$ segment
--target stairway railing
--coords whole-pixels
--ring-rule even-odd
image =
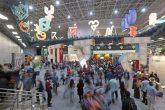
[[[21,90],[11,89],[0,88],[0,105],[2,110],[48,110],[47,107],[47,106],[43,99],[43,93],[39,92],[25,91]],[[36,102],[37,101],[37,97],[40,101]]]

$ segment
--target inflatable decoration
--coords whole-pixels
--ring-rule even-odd
[[[47,32],[50,28],[50,21],[48,19],[44,18],[40,18],[39,21],[39,27],[40,31],[45,32]]]
[[[39,32],[41,33],[36,33],[36,36],[38,40],[45,40],[46,38],[46,33],[44,32]]]
[[[134,25],[136,21],[137,17],[137,11],[135,9],[131,9],[127,12],[129,13],[125,16],[127,16],[127,21],[129,25]]]
[[[90,21],[89,20],[88,25],[90,25],[92,30],[95,31],[99,25],[99,21],[97,20],[93,20],[95,21]]]
[[[56,34],[58,33],[56,32],[52,32],[51,35],[52,40],[53,39],[57,39]]]
[[[29,32],[29,27],[27,23],[22,21],[19,23],[20,30],[24,32]]]
[[[77,27],[75,26],[73,27],[69,27],[69,32],[72,37],[76,37],[77,35]]]
[[[135,26],[130,26],[130,32],[129,33],[131,37],[136,37],[137,33],[137,27]]]
[[[13,12],[15,16],[17,16],[20,21],[23,20],[23,19],[28,17],[28,11],[25,7],[25,5],[21,4],[20,4],[17,6],[12,7]]]
[[[45,16],[46,19],[50,21],[52,21],[53,17],[54,19],[53,13],[54,15],[54,6],[52,5],[50,5],[50,10],[47,9],[49,8],[45,6],[44,9],[45,14],[47,14],[47,16]]]
[[[157,21],[157,13],[151,13],[149,16],[149,25],[155,25]]]
[[[112,35],[113,29],[114,29],[114,25],[112,25],[110,29],[109,26],[106,30],[105,36],[109,36]]]

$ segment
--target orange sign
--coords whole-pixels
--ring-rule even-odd
[[[130,26],[129,29],[130,27],[130,32],[129,33],[131,37],[136,37],[137,33],[137,27],[135,26]]]

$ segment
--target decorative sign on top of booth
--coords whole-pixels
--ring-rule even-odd
[[[134,37],[136,38],[128,37],[124,37],[124,42],[125,44],[129,44],[142,43],[150,43],[151,42],[151,38],[149,37]]]

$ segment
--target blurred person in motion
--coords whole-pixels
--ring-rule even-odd
[[[126,70],[124,73],[124,77],[125,87],[128,88],[129,88],[129,83],[130,77],[130,73]]]
[[[116,99],[118,99],[118,94],[119,84],[115,77],[112,77],[114,78],[109,81],[111,87],[112,93],[112,103],[115,103],[114,95],[116,95]]]
[[[111,89],[110,84],[106,84],[105,91],[105,98],[107,102],[106,110],[110,110],[110,105],[112,102],[112,93]]]
[[[147,86],[149,85],[149,81],[146,77],[141,83],[141,89],[143,97],[143,98],[142,102],[147,105]]]
[[[77,85],[77,92],[79,97],[79,101],[80,103],[83,98],[84,90],[83,91],[84,84],[82,79],[79,79],[79,83]]]
[[[147,98],[148,106],[148,110],[155,110],[155,106],[154,108],[155,104],[155,100],[157,93],[157,91],[155,87],[154,86],[153,82],[150,81],[148,86],[147,87],[146,92],[147,90]]]
[[[130,92],[128,91],[126,91],[125,96],[126,94],[126,98],[122,101],[122,110],[137,110],[137,106],[133,98],[130,97]]]
[[[51,77],[47,77],[45,85],[46,85],[47,99],[48,107],[49,107],[53,106],[51,104],[52,95],[51,90],[52,90],[52,86],[50,78]]]
[[[57,90],[59,86],[59,79],[56,72],[55,71],[52,79],[53,83],[53,88],[55,92],[56,95],[58,95],[58,90]]]
[[[75,86],[74,79],[71,79],[69,85],[70,97],[70,102],[73,103],[74,96],[74,92]]]

